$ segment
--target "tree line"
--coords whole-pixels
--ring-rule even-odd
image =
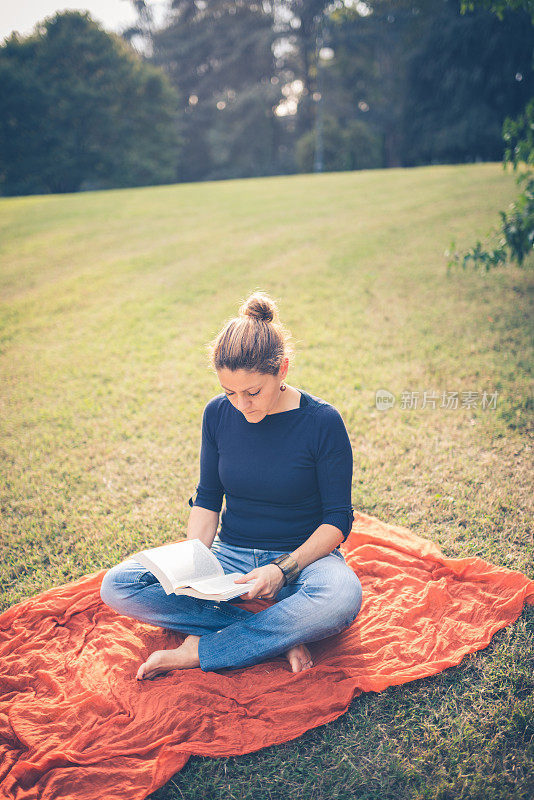
[[[154,25],[150,3],[133,0],[139,20],[120,37],[103,31],[87,13],[65,12],[42,22],[29,37],[10,36],[0,48],[0,188],[3,194],[21,194],[284,174],[321,169],[327,171],[503,160],[502,126],[506,118],[518,116],[534,93],[532,62],[533,29],[531,18],[518,1],[516,9],[503,4],[501,19],[475,2],[465,14],[458,0],[261,0],[169,0],[164,24]]]

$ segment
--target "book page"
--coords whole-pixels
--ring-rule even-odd
[[[224,570],[212,552],[197,538],[145,550],[138,554],[138,560],[152,572],[164,584],[161,580],[161,575],[165,576],[172,586],[172,590],[189,585],[195,580],[224,575]]]
[[[244,584],[234,584],[235,578],[242,577],[243,573],[236,573],[238,572],[199,580],[191,581],[190,586],[198,591],[208,595],[221,593],[232,592],[238,593],[238,589],[243,589],[245,593],[256,583],[255,579]]]
[[[213,594],[206,594],[189,587],[177,589],[175,594],[178,596],[188,596],[212,601],[213,602],[224,602],[235,598],[249,591],[249,585],[248,584],[238,584],[234,591],[230,590],[221,593]]]

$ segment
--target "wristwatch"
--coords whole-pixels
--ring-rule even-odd
[[[294,582],[299,575],[300,571],[297,561],[289,554],[283,554],[271,562],[271,563],[275,564],[280,568],[284,575],[284,585]]]

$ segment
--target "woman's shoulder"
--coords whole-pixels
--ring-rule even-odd
[[[219,409],[223,403],[227,398],[226,394],[223,392],[213,397],[207,402],[205,406],[205,410],[209,410],[210,411]]]
[[[322,398],[311,394],[301,389],[299,390],[304,394],[310,406],[310,410],[320,419],[325,422],[341,419],[341,415],[337,408],[333,404]]]
[[[222,412],[228,404],[228,399],[224,392],[211,398],[205,405],[203,413],[204,417],[208,420],[215,420],[220,418]]]
[[[344,446],[348,440],[348,431],[340,411],[331,403],[320,397],[311,394],[310,397],[313,402],[313,424],[311,428],[313,432],[313,437],[318,446],[323,446],[326,441],[333,446]]]

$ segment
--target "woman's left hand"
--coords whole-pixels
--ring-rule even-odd
[[[253,580],[256,580],[255,586],[251,588],[247,594],[241,595],[239,599],[244,600],[256,598],[267,599],[273,599],[285,583],[285,578],[281,569],[276,564],[267,564],[267,565],[257,568],[242,576],[234,581],[236,584],[243,583]]]

